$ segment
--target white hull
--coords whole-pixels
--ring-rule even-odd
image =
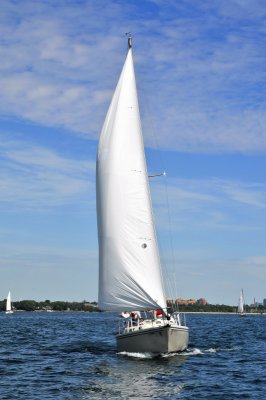
[[[182,324],[180,319],[180,315],[176,315],[168,319],[163,318],[153,319],[138,319],[135,321],[128,319],[123,327],[120,326],[119,334],[116,336],[118,352],[140,352],[163,353],[180,352],[186,350],[188,345],[189,333],[188,327]]]
[[[166,325],[164,326],[151,328],[149,329],[140,330],[122,334],[118,334],[116,337],[117,341],[117,346],[118,352],[140,352],[163,353],[180,352],[186,350],[188,345],[188,341],[189,335],[187,326],[183,326],[175,327]]]
[[[7,314],[13,314],[13,311],[11,310],[4,312]]]

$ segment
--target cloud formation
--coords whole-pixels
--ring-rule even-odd
[[[154,201],[156,208],[155,213],[159,226],[159,230],[169,231],[170,228],[174,233],[187,231],[194,232],[213,231],[217,232],[221,231],[236,232],[264,231],[264,220],[260,217],[265,214],[266,202],[266,185],[261,183],[247,182],[246,183],[230,179],[229,180],[209,178],[204,180],[184,179],[168,179],[167,187],[162,183],[152,184],[152,190]]]
[[[23,7],[18,7],[17,1],[7,0],[2,5],[2,21],[0,31],[1,75],[0,112],[4,115],[21,117],[48,126],[62,126],[74,133],[94,139],[98,137],[102,122],[124,58],[126,44],[123,34],[130,29],[134,34],[136,69],[140,92],[140,100],[143,112],[145,140],[149,146],[155,146],[152,137],[155,129],[159,146],[189,152],[237,152],[248,153],[265,152],[266,147],[265,114],[265,57],[264,53],[265,13],[260,0],[241,2],[236,0],[225,3],[214,3],[208,0],[196,4],[192,1],[180,2],[145,1],[140,3],[119,1],[112,3],[106,1],[71,3],[49,1],[37,2],[30,0],[23,2]]]
[[[132,31],[134,56],[145,142],[155,171],[162,156],[166,156],[166,172],[170,168],[167,189],[161,179],[152,181],[153,202],[160,242],[167,249],[161,253],[163,262],[177,269],[182,279],[177,286],[184,296],[206,297],[211,301],[232,301],[240,283],[251,292],[258,292],[262,298],[265,288],[265,213],[266,195],[265,176],[266,124],[265,89],[265,25],[266,13],[263,0],[200,1],[188,0],[98,1],[28,0],[7,0],[1,3],[0,28],[0,121],[0,141],[1,289],[5,294],[7,286],[16,284],[16,291],[38,297],[42,293],[53,298],[59,291],[66,298],[73,296],[86,298],[89,290],[94,301],[97,297],[97,238],[95,200],[95,162],[96,142],[126,54],[125,32]],[[75,274],[76,286],[72,283]],[[53,288],[50,277],[54,278]]]
[[[94,202],[94,174],[95,166],[93,162],[67,158],[53,150],[45,147],[34,145],[27,141],[4,139],[3,136],[0,146],[0,153],[1,165],[0,176],[1,208],[9,211],[13,208],[18,209],[38,210],[73,204],[78,200],[79,208],[84,202],[88,208],[90,200]]]

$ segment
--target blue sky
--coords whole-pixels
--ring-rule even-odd
[[[266,104],[265,99],[266,71],[265,64],[266,10],[264,1],[257,0],[201,1],[190,0],[110,1],[105,0],[73,1],[6,1],[1,4],[0,29],[0,163],[0,274],[0,298],[5,298],[10,289],[14,299],[97,300],[97,234],[95,204],[95,160],[98,140],[104,118],[126,54],[125,32],[133,32],[135,65],[149,173],[167,171],[167,177],[152,180],[151,186],[163,266],[176,275],[177,297],[205,297],[212,303],[236,304],[240,290],[243,286],[247,303],[266,298]]]

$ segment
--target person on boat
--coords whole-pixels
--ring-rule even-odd
[[[134,320],[138,320],[136,319],[141,318],[141,315],[139,311],[132,311],[131,314],[131,318]]]
[[[126,311],[125,311],[120,314],[121,316],[121,317],[125,318],[129,318],[130,317],[130,313]]]
[[[141,315],[139,311],[132,311],[130,315],[132,319],[133,323],[134,323],[136,324],[138,319],[142,318],[141,317]]]
[[[163,310],[159,309],[155,311],[157,312],[155,314],[156,318],[162,318],[164,315]]]
[[[172,317],[171,318],[171,314],[167,313],[166,318],[169,322],[170,321]]]

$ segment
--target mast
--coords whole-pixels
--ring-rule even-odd
[[[128,49],[132,48],[132,36],[130,32],[126,35],[128,35]]]

